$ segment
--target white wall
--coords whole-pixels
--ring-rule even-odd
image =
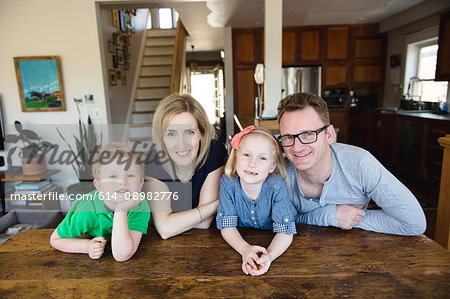
[[[76,123],[78,119],[73,97],[81,97],[85,94],[94,94],[94,104],[86,105],[82,109],[96,108],[100,110],[100,116],[92,120],[96,123],[107,123],[108,117],[104,94],[95,5],[93,0],[80,0],[76,1],[62,0],[44,0],[40,1],[28,0],[1,0],[0,5],[0,22],[3,42],[0,48],[0,93],[5,124],[10,124],[19,119],[22,123],[49,124],[59,124]],[[13,61],[14,56],[40,56],[42,55],[55,55],[60,56],[63,86],[65,95],[66,111],[60,112],[22,112],[19,97]]]

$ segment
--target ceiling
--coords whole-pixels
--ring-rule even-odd
[[[187,50],[191,51],[191,45],[195,46],[195,51],[207,51],[223,49],[224,44],[223,26],[238,27],[264,27],[264,0],[148,0],[144,1],[122,2],[125,7],[140,8],[170,7],[177,10],[189,34],[187,41]],[[378,22],[418,4],[425,0],[283,0],[283,26],[297,26],[314,25],[371,23]]]

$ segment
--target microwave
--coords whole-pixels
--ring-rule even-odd
[[[324,96],[323,98],[329,107],[335,108],[342,107],[346,107],[347,103],[347,96],[345,95],[327,95],[329,96]]]

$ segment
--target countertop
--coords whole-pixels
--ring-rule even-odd
[[[404,110],[400,109],[400,110],[396,107],[376,107],[378,108],[368,109],[364,109],[362,110],[371,111],[376,111],[380,113],[387,114],[392,114],[397,115],[403,117],[410,117],[417,118],[425,120],[446,121],[450,121],[450,115],[449,113],[445,114],[437,114],[430,110]],[[359,109],[354,109],[357,110]]]

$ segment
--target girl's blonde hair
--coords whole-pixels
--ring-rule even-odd
[[[275,161],[276,167],[274,172],[280,174],[287,181],[287,175],[286,173],[284,159],[281,151],[276,141],[275,137],[271,138],[271,137],[263,133],[257,132],[258,131],[263,131],[273,136],[271,132],[264,128],[255,128],[256,132],[253,131],[243,136],[241,142],[246,138],[254,134],[258,134],[266,139],[271,145],[275,153]],[[225,166],[225,172],[226,176],[230,178],[234,178],[236,174],[236,149],[232,148],[228,159]]]
[[[169,157],[164,141],[164,134],[170,119],[174,116],[184,112],[190,112],[194,117],[196,119],[201,136],[199,147],[199,151],[196,159],[193,163],[193,171],[205,163],[209,153],[211,140],[215,137],[215,131],[212,125],[209,123],[207,115],[201,104],[188,94],[171,94],[162,100],[157,107],[153,117],[152,136],[158,151],[164,151],[167,157]],[[172,179],[176,178],[175,174],[170,163],[163,163],[163,166]]]

